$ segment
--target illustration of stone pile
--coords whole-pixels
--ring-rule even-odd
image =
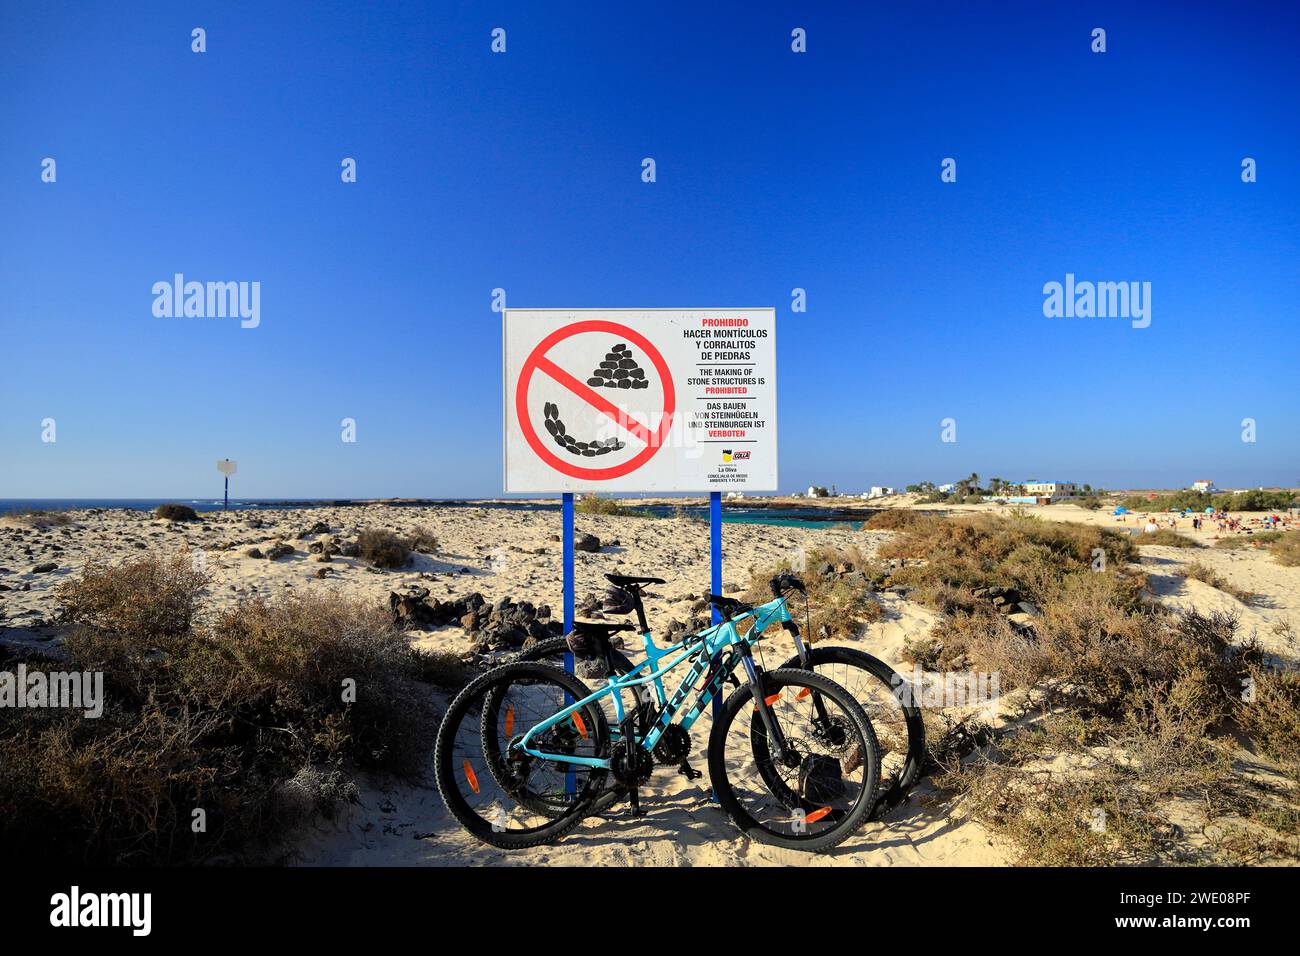
[[[575,456],[592,457],[605,454],[625,447],[626,443],[613,437],[601,440],[579,441],[567,433],[564,423],[559,419],[558,407],[553,403],[544,403],[544,425],[556,443]]]
[[[623,343],[618,343],[606,354],[605,359],[586,381],[589,386],[598,387],[633,389],[647,388],[649,384],[645,377],[645,372],[632,357],[630,349]]]

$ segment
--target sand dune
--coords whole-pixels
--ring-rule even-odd
[[[249,598],[325,588],[376,601],[409,586],[428,587],[433,597],[447,599],[478,591],[491,602],[506,597],[561,608],[559,515],[470,507],[395,507],[370,506],[205,514],[201,522],[171,523],[131,511],[69,512],[70,524],[34,528],[9,518],[0,524],[0,641],[57,647],[55,587],[88,563],[188,549],[211,571],[210,606],[216,609]],[[435,788],[370,780],[356,806],[302,834],[291,859],[305,865],[597,864],[732,865],[976,865],[1006,863],[1011,854],[975,822],[954,822],[952,811],[925,786],[884,820],[870,824],[831,855],[811,856],[760,845],[741,837],[708,795],[707,778],[689,783],[668,769],[659,769],[642,799],[647,816],[633,821],[620,811],[586,821],[574,834],[555,845],[514,855],[479,845],[448,817]],[[1148,548],[1142,554],[1157,598],[1173,606],[1232,610],[1243,618],[1242,633],[1279,643],[1284,625],[1300,626],[1300,568],[1281,567],[1259,550]],[[597,535],[605,546],[598,552],[577,555],[577,594],[601,591],[605,571],[654,574],[668,581],[651,589],[647,612],[660,635],[672,620],[689,621],[693,603],[709,586],[707,526],[690,520],[579,515],[577,530]],[[786,560],[796,563],[813,547],[855,544],[868,550],[888,534],[833,527],[811,529],[730,524],[723,528],[726,591],[735,593],[749,584],[750,575]],[[378,572],[356,558],[336,557],[325,563],[307,549],[325,534],[345,539],[370,526],[406,534],[423,527],[440,541],[436,554],[415,554],[410,567]],[[860,636],[858,645],[906,672],[901,650],[905,640],[928,632],[935,614],[896,594],[880,595],[886,613]],[[1189,559],[1206,564],[1237,587],[1261,594],[1260,605],[1247,607],[1223,592],[1179,574]],[[459,652],[470,649],[465,630],[455,625],[410,635],[419,646]],[[1115,525],[1111,515],[1060,505],[1036,511],[1044,519]],[[708,716],[693,731],[694,765],[703,769]],[[293,554],[273,561],[247,555],[282,542],[294,547]],[[769,666],[785,659],[791,650],[783,636],[767,652]],[[993,510],[988,505],[948,510]]]

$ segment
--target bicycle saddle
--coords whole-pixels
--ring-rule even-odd
[[[593,637],[608,637],[616,632],[634,630],[636,626],[627,622],[613,623],[574,621],[572,633]]]
[[[639,586],[645,584],[662,584],[667,583],[662,579],[657,577],[624,575],[611,573],[606,573],[605,578],[618,587]]]

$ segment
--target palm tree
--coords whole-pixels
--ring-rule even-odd
[[[973,491],[978,492],[979,488],[979,475],[973,472],[969,477],[968,482],[969,482],[969,486]]]

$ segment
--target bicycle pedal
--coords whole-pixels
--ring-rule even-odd
[[[687,762],[684,761],[678,768],[678,773],[689,780],[694,780],[702,777],[703,773],[691,767]]]

